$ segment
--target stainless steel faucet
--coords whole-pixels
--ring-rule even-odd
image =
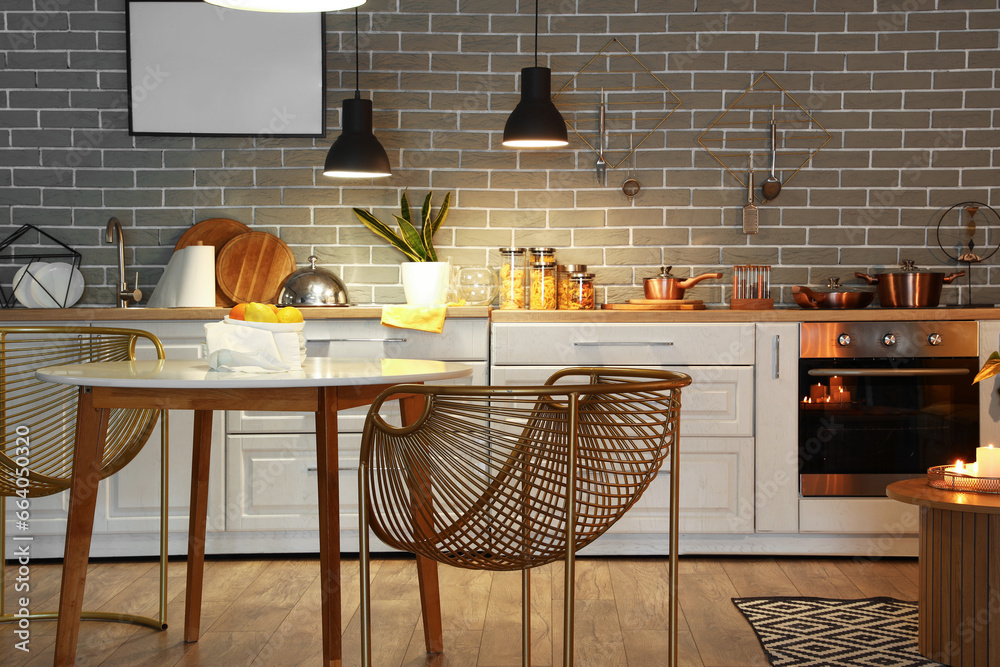
[[[118,257],[119,283],[117,289],[117,308],[127,308],[130,301],[138,303],[142,296],[142,292],[137,288],[138,272],[136,272],[136,286],[134,290],[128,290],[125,275],[124,246],[124,240],[121,226],[119,221],[115,216],[108,220],[105,238],[106,243],[113,243],[117,241],[118,247]]]

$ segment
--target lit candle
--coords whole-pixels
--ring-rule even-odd
[[[838,376],[831,376],[829,379],[829,384],[832,392],[834,387],[842,387],[843,381],[842,377]]]
[[[810,386],[810,397],[814,399],[822,399],[827,396],[827,387],[820,383]]]
[[[1000,477],[1000,448],[994,448],[991,443],[986,447],[978,447],[976,463],[978,475],[984,477]]]

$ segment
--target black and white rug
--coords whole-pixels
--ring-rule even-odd
[[[918,604],[885,597],[854,600],[784,597],[764,598],[734,598],[733,602],[752,626],[771,664],[775,666],[820,667],[923,667],[941,664],[920,656],[917,648]]]

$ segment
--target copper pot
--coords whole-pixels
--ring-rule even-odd
[[[793,299],[800,307],[810,309],[859,309],[864,308],[871,304],[876,294],[872,291],[853,291],[849,290],[835,291],[817,291],[805,286],[792,286]]]
[[[877,287],[880,305],[889,308],[921,308],[938,306],[943,284],[950,283],[957,278],[965,275],[965,271],[949,274],[918,271],[911,260],[905,260],[899,272],[877,274],[873,277],[857,271],[856,276]]]
[[[685,279],[674,277],[670,272],[671,266],[663,266],[658,276],[644,279],[643,283],[645,298],[659,300],[680,300],[684,298],[684,291],[694,286],[701,281],[709,278],[718,279],[723,275],[717,272],[702,274],[698,276]]]

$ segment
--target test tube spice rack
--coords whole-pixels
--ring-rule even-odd
[[[733,290],[729,308],[736,310],[758,310],[773,309],[773,300],[770,294],[770,273],[771,267],[767,265],[735,265],[733,269]]]

